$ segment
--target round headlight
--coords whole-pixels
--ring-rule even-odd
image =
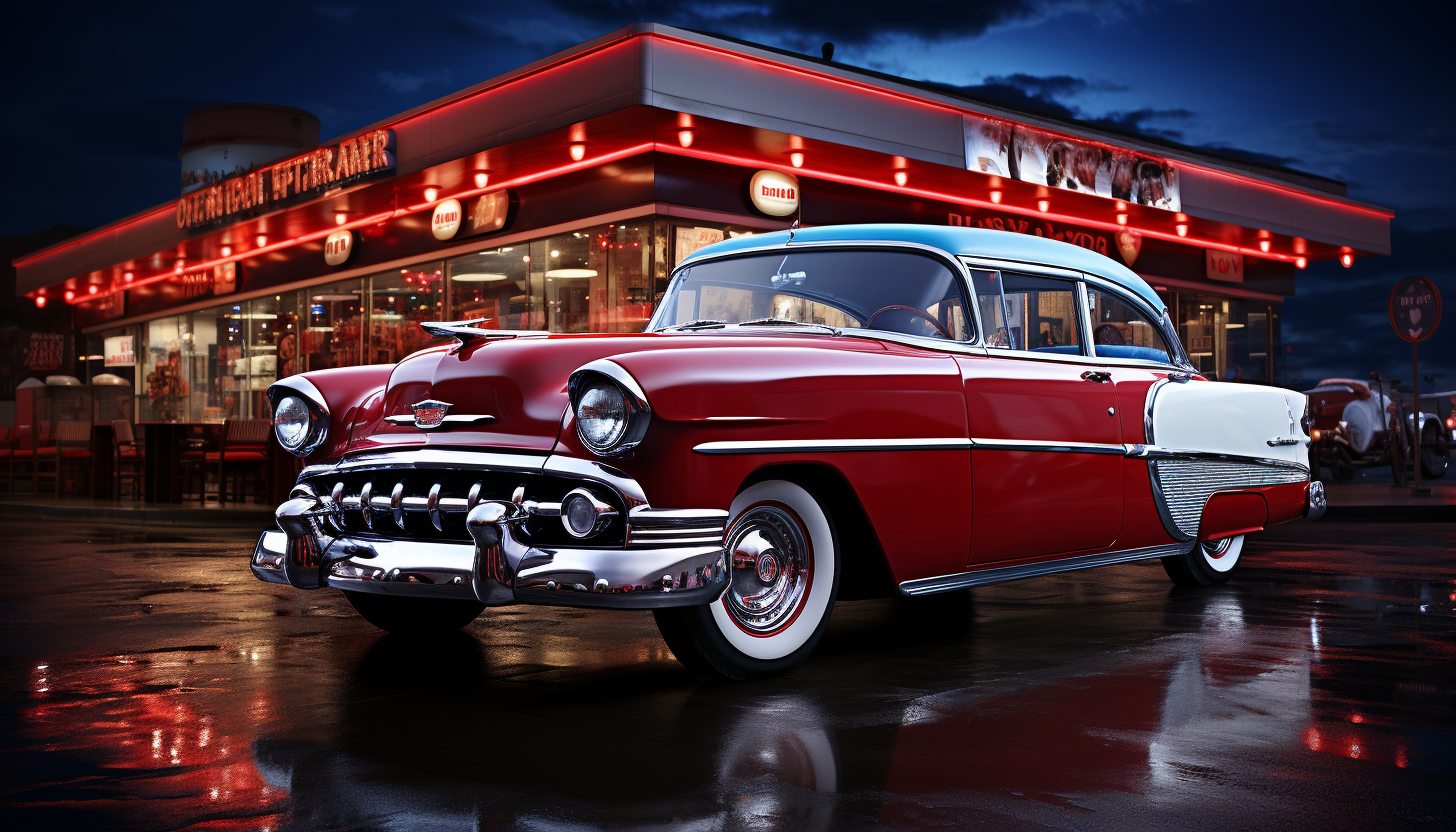
[[[593,384],[582,393],[576,412],[579,435],[583,442],[594,451],[605,451],[617,444],[626,433],[628,422],[628,407],[625,397],[619,388],[608,382],[602,381]]]
[[[275,412],[273,422],[275,433],[281,445],[290,452],[296,452],[303,447],[309,436],[312,418],[311,412],[301,398],[294,396],[286,396],[279,402]]]

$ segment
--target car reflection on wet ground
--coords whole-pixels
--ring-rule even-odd
[[[1173,592],[1157,563],[1127,565],[931,598],[843,603],[814,660],[785,678],[735,685],[699,681],[674,663],[647,614],[520,608],[491,610],[459,636],[426,644],[379,634],[356,618],[338,593],[301,593],[257,583],[244,568],[250,537],[11,525],[0,600],[4,800],[6,828],[223,829],[827,829],[992,826],[998,828],[1450,828],[1456,824],[1456,602],[1455,525],[1322,523],[1281,527],[1250,542],[1239,578],[1210,592]]]

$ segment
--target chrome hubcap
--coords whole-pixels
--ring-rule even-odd
[[[1204,552],[1208,557],[1216,559],[1222,557],[1227,553],[1232,543],[1234,538],[1229,537],[1214,541],[1206,541],[1201,544]]]
[[[735,522],[726,539],[732,567],[730,588],[723,598],[727,610],[741,629],[756,635],[769,635],[789,624],[807,592],[811,569],[805,536],[796,519],[785,510],[772,506],[758,506],[747,511]]]

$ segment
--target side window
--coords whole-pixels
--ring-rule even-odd
[[[1088,286],[1089,316],[1091,320],[1094,355],[1104,358],[1139,359],[1172,364],[1168,346],[1158,328],[1143,314],[1111,293]]]
[[[995,271],[974,271],[973,276],[981,319],[986,330],[985,339],[988,347],[1006,349],[1078,355],[1082,354],[1082,340],[1078,325],[1077,284],[1072,281]]]

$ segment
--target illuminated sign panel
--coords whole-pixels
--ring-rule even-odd
[[[1009,123],[973,115],[964,115],[965,154],[968,169],[1043,186],[1105,197],[1176,212],[1182,210],[1178,172],[1168,161],[1126,150],[1062,136],[1023,125]]]
[[[257,170],[246,172],[182,197],[177,204],[176,218],[177,228],[190,229],[239,220],[256,213],[319,195],[331,188],[393,172],[395,165],[394,147],[395,137],[393,130],[381,129]]]
[[[755,208],[765,214],[772,216],[789,216],[798,210],[800,202],[799,184],[797,178],[791,174],[770,170],[761,170],[755,174],[749,182],[750,200]]]
[[[106,337],[103,342],[104,366],[108,367],[135,366],[135,359],[133,341],[133,335]]]
[[[431,220],[431,228],[433,236],[439,240],[447,240],[453,238],[462,226],[462,205],[457,199],[448,199],[439,203],[434,209]]]
[[[325,239],[324,254],[326,264],[332,266],[342,265],[348,260],[353,250],[354,236],[352,231],[347,229],[340,229],[330,233]]]

